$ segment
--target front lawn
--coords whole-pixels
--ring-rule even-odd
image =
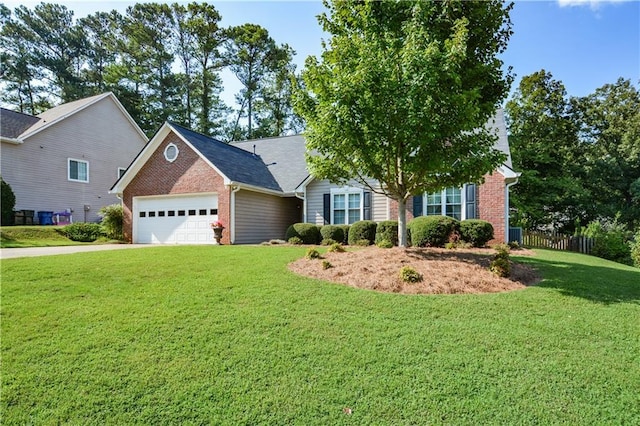
[[[1,407],[3,424],[359,424],[640,424],[640,270],[588,256],[540,250],[537,256],[519,258],[539,269],[546,280],[536,287],[500,294],[474,295],[416,296],[378,293],[296,276],[287,270],[286,264],[304,255],[304,247],[182,246],[3,260],[1,297],[2,373]]]

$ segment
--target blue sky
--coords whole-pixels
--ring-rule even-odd
[[[585,96],[607,83],[613,83],[620,77],[631,79],[636,85],[640,79],[640,1],[582,0],[558,0],[554,1],[517,1],[511,15],[514,33],[511,37],[507,51],[502,57],[506,67],[511,65],[516,76],[513,87],[515,88],[522,77],[544,68],[564,83],[569,95]],[[300,71],[307,56],[321,54],[321,40],[329,37],[321,31],[316,16],[325,10],[320,1],[210,1],[221,13],[223,26],[237,25],[250,22],[262,25],[278,43],[287,43],[298,52],[295,60]],[[123,13],[134,1],[52,1],[74,10],[76,18],[98,11],[116,9]],[[224,98],[230,103],[239,86],[232,74],[224,74],[226,92]],[[22,4],[32,9],[39,1],[25,0],[19,1],[5,0],[3,4],[12,9]]]

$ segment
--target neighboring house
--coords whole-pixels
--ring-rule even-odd
[[[116,196],[108,192],[110,188],[148,141],[146,136],[111,92],[60,105],[35,116],[20,113],[4,109],[0,109],[1,176],[12,188],[16,197],[15,210],[35,211],[35,223],[39,222],[37,211],[50,212],[71,212],[73,221],[99,221],[98,211],[101,207],[121,202]]]
[[[288,226],[296,222],[323,224],[352,223],[366,218],[376,221],[397,219],[397,203],[355,182],[343,187],[310,177],[306,166],[304,137],[299,135],[247,141],[229,145],[172,123],[165,123],[110,191],[122,197],[125,212],[124,229],[125,237],[133,243],[171,243],[214,244],[210,223],[216,220],[222,221],[226,228],[221,242],[236,244],[257,243],[283,237]],[[518,174],[511,169],[511,161],[502,111],[498,111],[497,118],[490,124],[499,134],[498,148],[508,155],[507,161],[493,173],[487,176],[483,185],[467,185],[458,189],[450,188],[440,193],[414,197],[408,203],[408,217],[427,214],[447,214],[461,219],[472,218],[486,219],[494,225],[496,241],[507,241],[509,186],[517,182]]]

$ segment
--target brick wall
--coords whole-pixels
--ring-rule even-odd
[[[398,220],[398,202],[393,199],[389,199],[389,220]],[[413,213],[413,197],[410,197],[406,202],[405,210],[406,212],[406,221],[407,223],[414,218]]]
[[[146,163],[125,189],[123,193],[124,215],[124,221],[123,228],[125,239],[132,243],[132,222],[133,197],[138,196],[185,194],[204,192],[216,192],[218,196],[218,218],[228,227],[230,215],[230,190],[224,185],[223,178],[218,174],[177,136],[172,131],[162,142]],[[169,143],[176,145],[179,151],[178,157],[171,163],[164,158],[164,150]],[[224,244],[229,244],[230,232],[224,232],[222,242]]]
[[[505,241],[505,184],[503,175],[497,171],[492,174],[485,175],[485,181],[478,189],[478,206],[479,218],[490,222],[494,228],[494,240],[490,241],[489,244],[502,243]]]

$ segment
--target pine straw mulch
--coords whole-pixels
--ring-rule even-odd
[[[491,249],[457,249],[451,250],[435,248],[382,249],[374,246],[363,249],[338,253],[324,253],[321,259],[310,260],[303,258],[288,264],[290,270],[301,275],[370,290],[408,294],[439,294],[492,293],[522,289],[539,282],[540,278],[535,270],[525,265],[513,262],[510,278],[499,278],[488,269],[495,250]],[[416,283],[404,283],[399,276],[399,271],[404,266],[411,266],[423,275],[423,281]],[[514,253],[528,255],[533,253],[527,250],[519,250]],[[330,262],[331,267],[323,270],[323,260]]]

